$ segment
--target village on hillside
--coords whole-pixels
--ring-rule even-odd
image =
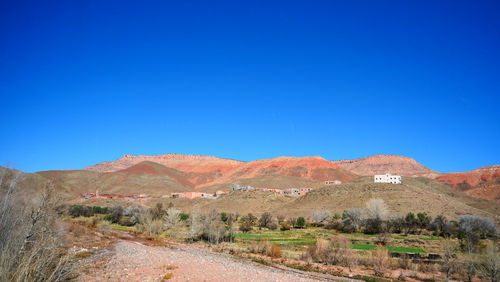
[[[294,197],[303,196],[314,189],[310,187],[292,188],[283,189],[260,187],[254,187],[250,185],[245,185],[233,184],[230,190],[218,190],[214,193],[186,191],[188,192],[176,192],[161,196],[155,196],[144,194],[124,194],[100,193],[97,189],[95,193],[86,193],[81,195],[82,199],[86,200],[91,199],[120,199],[128,201],[147,200],[157,198],[182,198],[193,199],[197,198],[214,199],[226,194],[233,192],[247,191],[264,192],[270,192],[279,195],[293,196]],[[401,184],[401,175],[385,174],[373,176],[374,183],[380,183]],[[343,183],[339,180],[328,180],[324,181],[324,186],[333,185],[339,185]]]

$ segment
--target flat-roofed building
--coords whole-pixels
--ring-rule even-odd
[[[374,175],[374,182],[377,183],[388,183],[397,184],[401,184],[401,176],[397,175],[388,174],[385,174],[381,175]]]

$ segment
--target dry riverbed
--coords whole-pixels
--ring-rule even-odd
[[[305,272],[287,268],[281,269],[259,264],[247,259],[235,257],[227,254],[185,245],[178,245],[169,247],[157,246],[149,246],[137,241],[120,240],[105,249],[97,252],[83,260],[82,266],[85,266],[77,280],[82,281],[161,281],[168,278],[173,281],[319,281],[355,281],[349,279],[317,273]]]

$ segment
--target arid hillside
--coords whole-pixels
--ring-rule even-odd
[[[428,168],[418,163],[414,159],[402,156],[392,155],[376,155],[374,156],[352,160],[345,160],[333,161],[333,164],[337,165],[355,174],[366,176],[370,175],[390,173],[405,176],[415,177],[420,176],[433,178],[439,175],[439,173]]]
[[[86,168],[85,170],[104,172],[116,172],[126,170],[133,166],[146,161],[157,163],[184,173],[181,177],[177,177],[176,180],[185,185],[192,186],[196,188],[221,184],[227,184],[242,179],[247,179],[273,175],[291,176],[314,181],[339,180],[344,182],[353,179],[356,175],[320,157],[281,157],[270,159],[251,161],[253,162],[244,162],[208,156],[201,156],[170,154],[157,156],[138,156],[126,155],[118,160],[109,162],[105,162]],[[135,171],[141,171],[141,169],[134,168]],[[144,172],[148,169],[142,169]]]
[[[377,155],[359,159],[351,160],[329,161],[319,156],[307,157],[280,157],[246,162],[209,156],[173,154],[154,156],[141,156],[125,155],[116,161],[104,162],[86,168],[87,171],[106,173],[121,173],[120,181],[125,184],[136,181],[139,177],[144,182],[163,183],[157,178],[168,177],[172,182],[168,182],[171,187],[165,190],[178,191],[185,188],[189,190],[193,189],[209,192],[228,189],[235,183],[259,187],[278,188],[299,187],[297,186],[318,187],[324,180],[339,180],[345,183],[358,177],[389,173],[401,175],[405,177],[422,177],[439,180],[473,197],[496,201],[500,200],[499,166],[494,166],[477,169],[470,172],[441,174],[420,164],[412,158],[394,155]],[[111,188],[113,183],[107,182],[106,189]],[[127,177],[136,179],[129,181]],[[148,185],[142,182],[144,188]],[[120,189],[111,189],[117,191]]]
[[[490,166],[477,169],[467,172],[442,174],[435,179],[439,181],[450,184],[453,188],[463,192],[471,196],[496,201],[500,201],[500,165],[493,166]]]
[[[225,183],[241,179],[254,178],[262,176],[275,175],[279,175],[297,177],[304,179],[320,181],[331,180],[339,180],[343,182],[353,179],[355,175],[343,169],[320,157],[280,157],[271,159],[259,160],[246,163],[240,166],[218,179],[215,183]]]
[[[101,193],[113,193],[125,195],[130,194],[134,195],[145,194],[153,196],[160,196],[167,195],[173,192],[192,191],[192,184],[184,180],[183,173],[156,163],[148,162],[143,162],[125,169],[113,172],[102,173],[97,171],[81,170],[53,171],[46,171],[35,173],[54,182],[56,186],[71,192],[75,196],[85,193],[91,193],[97,190]]]
[[[301,197],[295,197],[264,192],[233,192],[214,200],[208,199],[157,199],[148,203],[152,206],[159,201],[167,205],[171,203],[177,208],[190,212],[204,213],[214,209],[220,211],[244,214],[250,212],[257,214],[265,212],[270,212],[287,216],[309,216],[314,210],[326,210],[341,214],[345,209],[353,207],[364,207],[367,201],[373,198],[380,198],[385,200],[392,214],[405,214],[409,212],[427,212],[432,215],[443,214],[450,218],[455,218],[464,214],[475,214],[489,217],[500,221],[500,208],[496,203],[486,200],[473,198],[453,189],[446,184],[427,178],[406,178],[403,185],[372,183],[370,177],[363,177],[350,182],[339,185],[323,186]]]
[[[28,201],[30,201],[35,198],[46,188],[53,188],[59,198],[63,200],[75,197],[75,193],[69,188],[65,186],[59,186],[55,183],[44,177],[35,173],[26,173],[16,170],[0,166],[0,197],[12,187],[16,187],[16,192],[19,197]]]

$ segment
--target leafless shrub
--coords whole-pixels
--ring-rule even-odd
[[[100,220],[97,225],[99,232],[101,232],[103,234],[108,234],[111,230],[111,223],[109,221],[105,220]]]
[[[445,241],[442,246],[443,260],[443,262],[441,266],[441,269],[445,275],[446,280],[448,280],[451,276],[451,275],[457,271],[458,263],[458,259],[456,254],[458,250],[458,245],[452,241]]]
[[[272,245],[268,240],[259,240],[261,241],[251,242],[253,243],[249,245],[248,250],[252,253],[262,254],[266,254],[270,252]]]
[[[190,232],[189,236],[192,241],[201,240],[207,241],[212,244],[218,244],[223,241],[234,241],[234,232],[233,219],[228,220],[225,224],[221,219],[217,211],[213,210],[208,215],[204,216],[198,216],[194,215],[191,217],[190,228]]]
[[[309,261],[313,261],[333,265],[338,265],[348,267],[353,267],[357,264],[357,260],[353,252],[350,247],[350,242],[343,240],[335,240],[329,241],[321,239],[317,241],[316,245],[309,247],[306,252],[302,255],[302,259]]]
[[[487,247],[485,254],[483,254],[480,261],[480,265],[479,269],[481,277],[489,281],[496,282],[500,281],[500,253],[499,246],[493,243],[489,243]]]
[[[204,226],[203,221],[204,221],[204,217],[200,215],[192,214],[192,216],[188,219],[190,219],[189,238],[192,240],[198,240],[200,239],[202,235],[204,230]]]
[[[158,218],[156,214],[145,210],[138,216],[138,222],[140,222],[136,225],[136,229],[141,232],[143,232],[149,235],[158,235],[162,233],[164,229],[163,226],[163,222],[161,218]]]
[[[421,263],[423,264],[418,264],[418,270],[425,273],[435,273],[437,270],[437,265],[432,263]]]
[[[388,268],[390,265],[390,260],[388,252],[386,248],[382,247],[378,247],[375,251],[372,252],[372,258],[373,268],[375,272],[376,275],[383,276],[385,272]]]
[[[173,208],[169,208],[166,212],[165,216],[163,218],[164,224],[164,228],[168,230],[174,227],[179,223],[180,219],[180,213],[182,212]]]
[[[57,281],[67,279],[70,274],[69,269],[69,261],[66,256],[66,251],[61,235],[58,231],[55,220],[56,216],[54,212],[56,202],[53,196],[53,189],[51,185],[47,185],[40,196],[34,203],[25,203],[17,195],[17,186],[22,176],[18,173],[14,173],[3,169],[0,174],[0,281]]]
[[[476,254],[468,253],[470,254],[465,254],[459,257],[459,271],[464,281],[470,282],[474,280],[472,279],[476,276],[478,268],[478,259]]]

